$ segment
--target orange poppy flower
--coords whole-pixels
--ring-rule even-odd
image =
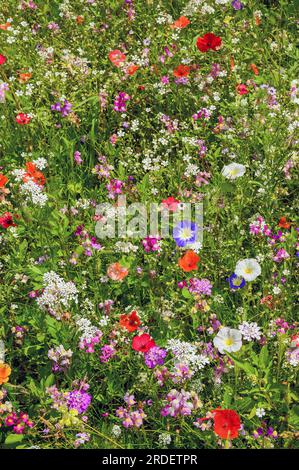
[[[0,30],[2,30],[6,31],[11,25],[11,23],[7,22],[4,24],[0,24]]]
[[[79,15],[79,16],[76,17],[76,23],[79,25],[83,23],[84,21],[84,17]]]
[[[179,260],[178,263],[181,268],[186,272],[188,272],[199,269],[198,268],[197,264],[200,260],[200,257],[192,250],[188,250]]]
[[[279,221],[278,226],[282,228],[289,229],[291,225],[288,221],[287,223],[286,217],[281,217]]]
[[[19,73],[19,82],[21,83],[25,83],[30,80],[31,76],[32,78],[32,73],[28,73],[30,72],[26,73]]]
[[[1,173],[0,174],[0,188],[3,188],[8,181],[8,178],[4,175]]]
[[[181,29],[182,29],[186,27],[190,24],[190,20],[186,17],[184,16],[182,16],[172,24],[170,26],[171,29],[176,29],[174,28]]]
[[[141,323],[136,311],[133,311],[129,314],[124,314],[120,316],[120,325],[128,331],[131,332],[135,331],[139,326],[140,324]]]
[[[11,370],[10,366],[4,363],[0,363],[0,385],[1,385],[8,382],[10,374],[11,374]]]
[[[26,168],[27,172],[24,176],[23,179],[24,182],[28,181],[28,179],[32,179],[35,183],[41,186],[43,186],[45,183],[45,178],[42,172],[36,170],[36,168],[35,164],[31,162],[27,162],[26,164]]]
[[[235,67],[234,58],[232,57],[230,57],[230,67],[231,71],[233,71]]]
[[[139,68],[139,66],[132,64],[134,65],[130,65],[126,70],[126,72],[129,74],[127,75],[133,76]]]
[[[250,66],[252,70],[255,75],[259,75],[259,71],[257,67],[253,62],[251,65],[250,63]]]
[[[119,262],[117,262],[110,265],[107,270],[107,274],[109,278],[115,281],[119,281],[124,279],[128,274],[129,273],[128,269],[122,266],[121,265]]]

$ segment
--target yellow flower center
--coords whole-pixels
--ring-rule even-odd
[[[252,274],[253,271],[252,268],[248,268],[250,267],[246,268],[245,267],[244,272],[246,274]]]
[[[231,338],[227,338],[224,342],[226,346],[231,346],[233,343],[233,339]]]
[[[190,229],[186,228],[184,228],[181,233],[181,238],[184,239],[189,239],[191,237],[192,233]]]

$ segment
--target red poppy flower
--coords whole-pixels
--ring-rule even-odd
[[[20,113],[16,116],[16,118],[15,119],[18,124],[23,125],[29,124],[31,120],[30,116],[28,114]]]
[[[0,188],[3,188],[8,181],[8,178],[4,175],[1,173],[0,174]]]
[[[108,54],[109,61],[110,60],[116,67],[120,67],[126,60],[126,55],[119,50],[117,49],[112,51]]]
[[[193,270],[197,270],[198,268],[197,264],[200,260],[200,258],[193,250],[189,250],[179,259],[178,263],[181,268],[186,272],[189,272]]]
[[[184,16],[182,16],[172,24],[170,26],[171,30],[172,29],[178,28],[176,29],[182,29],[186,27],[190,24],[190,20],[186,17]]]
[[[215,51],[219,49],[221,45],[222,41],[220,37],[217,36],[212,33],[207,33],[203,36],[198,38],[196,44],[198,49],[202,52],[206,52],[211,49]]]
[[[132,64],[134,65],[130,65],[126,70],[126,73],[131,76],[133,76],[139,68],[139,66]]]
[[[16,225],[13,221],[12,214],[9,212],[5,212],[0,218],[0,225],[1,227],[6,229],[11,226],[16,226]]]
[[[176,77],[185,77],[189,75],[190,71],[190,67],[186,65],[180,65],[174,69],[173,74]]]
[[[126,331],[132,332],[136,330],[139,327],[140,323],[141,323],[136,311],[132,311],[129,315],[125,314],[121,315],[120,318],[120,325],[124,328],[128,330]]]
[[[238,437],[238,432],[240,428],[241,424],[239,415],[233,410],[229,409],[224,410],[220,409],[216,409],[214,413],[214,431],[220,438],[225,439],[234,439]]]
[[[4,55],[0,54],[0,65],[4,64],[7,60],[7,59]]]
[[[246,85],[244,84],[240,84],[236,86],[236,90],[239,95],[245,95],[249,93],[249,91]]]
[[[279,221],[278,226],[282,228],[289,229],[291,225],[288,221],[287,223],[286,217],[281,217]]]
[[[179,203],[178,199],[177,201],[174,197],[169,197],[166,199],[162,200],[162,204],[164,208],[165,208],[169,211],[175,212],[177,209]]]
[[[24,183],[25,182],[29,180],[27,179],[32,179],[35,183],[41,186],[43,186],[45,183],[45,178],[42,172],[38,171],[35,164],[31,162],[27,162],[26,165],[26,169],[27,171],[23,178]]]
[[[145,353],[149,351],[152,348],[156,346],[155,341],[147,334],[145,333],[139,336],[138,335],[133,338],[132,344],[132,348],[136,351]]]

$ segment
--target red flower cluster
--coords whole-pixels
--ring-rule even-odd
[[[202,52],[206,52],[210,50],[210,49],[215,51],[219,49],[222,43],[222,42],[221,38],[217,36],[212,33],[207,33],[203,36],[198,38],[196,44],[198,49]]]

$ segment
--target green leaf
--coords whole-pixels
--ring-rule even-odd
[[[257,369],[256,369],[247,361],[242,361],[236,358],[234,355],[226,353],[234,362],[240,369],[245,371],[248,375],[252,375],[257,376],[258,374]]]
[[[20,434],[8,434],[5,440],[5,444],[10,445],[17,443],[22,441],[24,437],[24,435]]]
[[[299,430],[299,406],[297,405],[290,410],[290,411],[288,419],[289,424],[293,426],[298,430]]]
[[[265,369],[269,368],[269,364],[271,367],[272,361],[270,361],[270,357],[267,346],[263,346],[263,347],[260,353],[259,360],[259,367],[265,370]]]
[[[186,287],[184,287],[181,292],[184,298],[189,299],[193,297],[192,295]]]

